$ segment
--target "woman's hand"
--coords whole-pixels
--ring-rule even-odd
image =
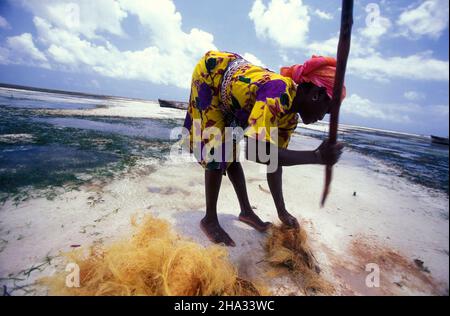
[[[321,144],[314,152],[315,153],[317,158],[318,164],[330,165],[334,165],[339,159],[342,154],[343,147],[344,147],[342,143],[337,142],[336,144],[330,144],[328,140],[329,139],[325,139]]]

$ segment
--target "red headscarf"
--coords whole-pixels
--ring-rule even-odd
[[[310,82],[317,86],[326,88],[327,95],[332,99],[335,74],[336,70],[336,59],[332,57],[315,56],[313,55],[311,59],[307,60],[303,65],[298,64],[287,67],[282,67],[280,71],[281,75],[292,78],[294,82],[298,84],[306,82]],[[342,93],[342,99],[344,99],[346,95],[346,90],[344,85]]]

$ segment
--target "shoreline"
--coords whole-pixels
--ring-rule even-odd
[[[24,91],[39,92],[53,94],[65,95],[77,97],[87,97],[97,99],[104,99],[106,100],[115,98],[120,99],[126,100],[130,100],[147,101],[146,99],[125,97],[121,96],[107,95],[88,93],[77,91],[72,91],[53,89],[44,88],[27,86],[14,84],[4,83],[0,83],[0,88],[9,90]]]

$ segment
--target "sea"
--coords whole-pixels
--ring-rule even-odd
[[[28,198],[30,189],[45,189],[59,187],[75,187],[96,177],[107,178],[126,171],[144,157],[162,161],[166,158],[175,140],[170,137],[172,129],[183,124],[181,119],[157,119],[122,117],[56,114],[50,110],[81,110],[131,104],[133,99],[60,92],[42,91],[7,87],[0,87],[0,203],[10,198],[20,201]],[[431,190],[449,195],[449,146],[432,143],[429,135],[416,135],[340,124],[339,139],[352,151],[359,153],[384,165],[395,171],[397,175]],[[327,136],[327,122],[320,122],[310,125],[299,124],[296,134],[321,140]],[[156,102],[149,101],[149,106],[159,106]]]

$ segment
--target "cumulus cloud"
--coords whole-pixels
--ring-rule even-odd
[[[18,36],[8,37],[6,41],[6,45],[0,51],[0,63],[7,64],[22,64],[34,66],[40,66],[46,68],[50,68],[48,61],[46,57],[34,44],[32,35],[29,33],[24,33]]]
[[[37,49],[33,42],[32,35],[29,33],[24,33],[19,36],[9,37],[7,40],[7,46],[11,49],[15,51],[20,51],[26,54],[32,58],[30,59],[41,61],[45,61],[47,60],[44,54]]]
[[[429,0],[421,3],[416,7],[411,8],[403,12],[399,17],[397,24],[403,28],[402,34],[405,36],[419,38],[422,36],[427,36],[433,38],[439,38],[448,25],[449,17],[449,5],[448,0]]]
[[[189,88],[192,70],[200,57],[208,50],[216,49],[213,35],[193,27],[188,33],[182,30],[182,17],[171,0],[118,0],[114,1],[104,0],[95,1],[81,0],[77,2],[49,0],[44,2],[32,0],[23,3],[34,15],[33,21],[37,32],[37,41],[45,48],[41,51],[20,45],[8,45],[8,56],[4,49],[0,50],[0,60],[12,62],[11,57],[17,53],[31,52],[29,58],[47,60],[54,68],[77,72],[94,72],[103,76],[119,79],[132,79],[148,81],[158,84],[172,85],[183,88]],[[148,34],[148,46],[140,50],[120,50],[108,40],[108,36],[127,36],[122,27],[123,20],[132,14],[138,18],[142,31]],[[7,43],[15,40],[8,37]],[[30,34],[27,42],[30,44]]]
[[[256,33],[259,38],[271,41],[283,48],[297,48],[301,47],[306,43],[309,30],[309,25],[310,19],[308,7],[303,4],[302,0],[272,0],[266,5],[260,0],[255,0],[249,14],[250,19],[253,21]]]
[[[254,55],[250,53],[247,52],[243,54],[242,57],[250,62],[255,65],[261,66],[262,67],[267,68],[267,67],[259,58]]]
[[[213,35],[196,28],[191,29],[189,33],[183,32],[181,28],[182,24],[182,17],[180,13],[176,11],[176,7],[172,0],[166,0],[162,1],[156,0],[120,0],[120,6],[132,14],[138,16],[140,23],[147,28],[152,39],[152,44],[156,46],[161,50],[167,52],[172,52],[176,50],[186,51],[191,54],[205,53],[209,49],[216,48],[212,45],[213,39]]]
[[[9,29],[11,28],[8,22],[4,17],[0,16],[0,29]]]
[[[92,1],[90,0],[48,0],[44,1],[38,0],[22,0],[22,5],[35,15],[47,21],[57,28],[85,36],[89,39],[98,38],[101,36],[98,34],[103,32],[119,36],[123,36],[124,32],[121,26],[122,20],[127,17],[127,12],[121,8],[119,1],[101,0]]]

